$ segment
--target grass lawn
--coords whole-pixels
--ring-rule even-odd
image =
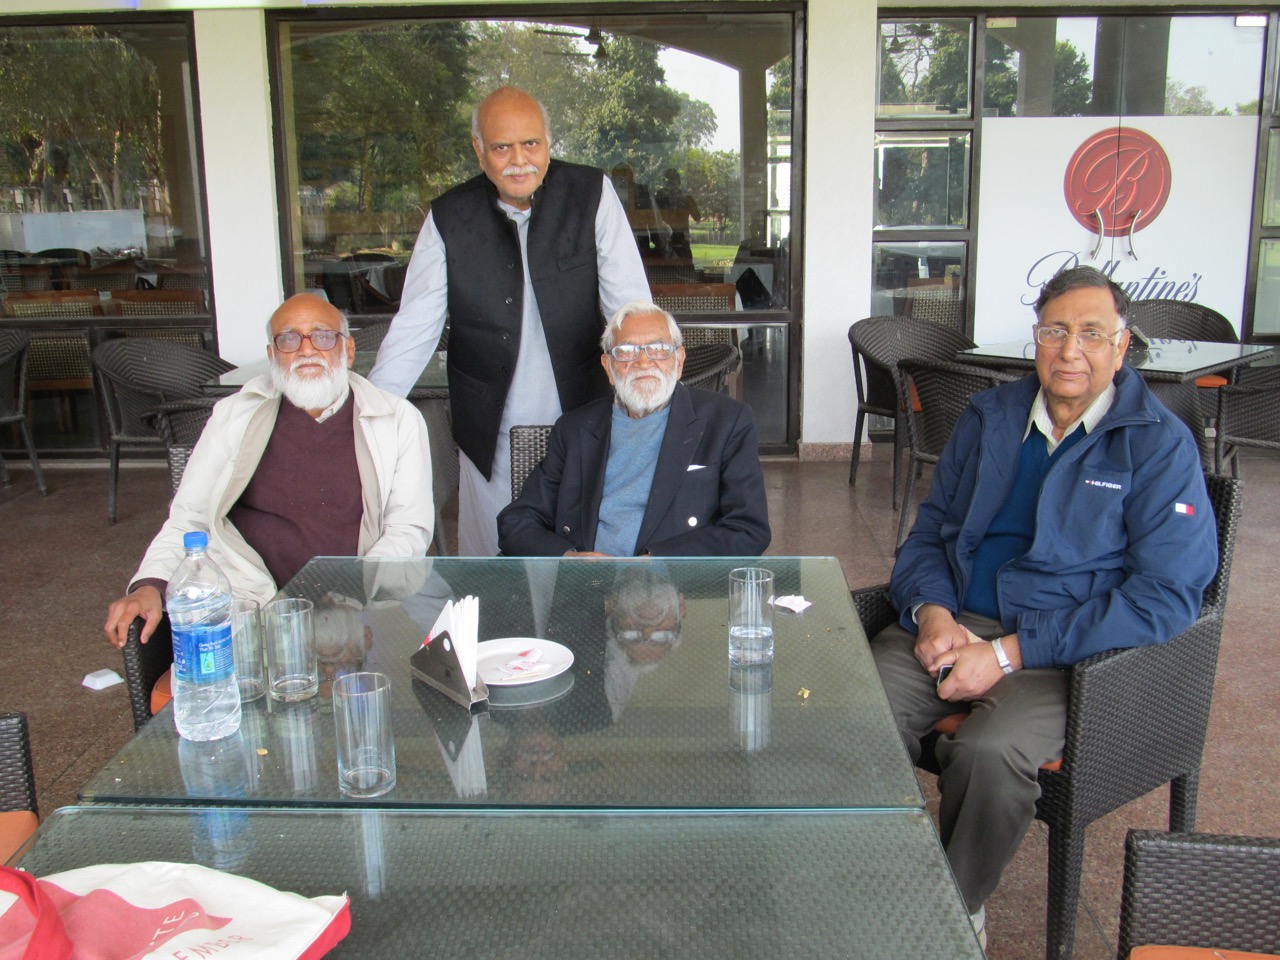
[[[723,244],[719,245],[695,243],[691,245],[692,256],[698,265],[710,265],[727,266],[732,265],[738,249],[737,244]]]

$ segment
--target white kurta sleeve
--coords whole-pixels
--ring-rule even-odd
[[[631,300],[651,300],[651,295],[636,241],[625,212],[609,178],[605,175],[595,222],[599,292],[602,308],[607,319],[621,306]]]

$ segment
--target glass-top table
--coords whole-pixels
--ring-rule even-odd
[[[447,353],[435,352],[430,358],[408,396],[409,400],[447,400],[448,390],[446,363]],[[204,393],[211,396],[226,396],[236,392],[253,378],[269,373],[269,360],[265,358],[238,367],[206,382],[202,388]],[[377,357],[377,351],[357,351],[350,370],[366,378],[373,367]]]
[[[766,558],[762,560],[710,559],[635,560],[483,559],[445,558],[405,561],[316,558],[281,593],[314,599],[323,676],[364,668],[391,676],[398,784],[388,795],[361,804],[394,807],[549,807],[583,809],[860,809],[922,807],[922,796],[889,710],[840,566],[834,558]],[[324,806],[350,804],[338,791],[330,684],[325,681],[319,697],[293,706],[262,700],[246,706],[240,734],[212,744],[178,743],[169,706],[145,726],[79,794],[84,802]],[[491,688],[488,710],[474,714],[411,676],[409,662],[447,599],[471,594],[480,598],[479,639],[522,637],[551,639],[572,649],[575,661],[566,675],[523,687]],[[775,660],[770,668],[730,669],[727,656],[727,588],[730,570],[745,563],[765,565],[777,575],[777,595],[800,594],[813,603],[802,615],[775,617]],[[624,650],[615,637],[645,604],[676,610],[678,643]]]
[[[980,951],[928,816],[921,811],[684,814],[527,812],[519,815],[457,811],[289,810],[102,806],[61,809],[48,818],[18,863],[37,877],[93,864],[153,860],[201,863],[307,896],[349,894],[352,929],[330,958],[506,957],[537,958],[591,957],[651,959],[656,957],[777,958],[847,957],[856,960],[981,960]]]
[[[1274,346],[1152,338],[1146,350],[1132,353],[1125,359],[1148,381],[1183,382],[1249,365],[1274,353]],[[1035,343],[1032,338],[986,345],[958,352],[956,356],[957,361],[988,367],[992,366],[1015,369],[1034,369]]]

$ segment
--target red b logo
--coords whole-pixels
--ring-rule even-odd
[[[1098,232],[1100,220],[1105,235],[1109,237],[1139,231],[1152,223],[1161,212],[1168,198],[1171,185],[1171,169],[1167,154],[1153,137],[1135,128],[1122,127],[1100,132],[1088,138],[1076,151],[1067,165],[1064,177],[1064,193],[1068,208],[1078,222],[1092,232]]]

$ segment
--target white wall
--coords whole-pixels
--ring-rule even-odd
[[[268,83],[265,15],[261,9],[197,11],[194,15],[202,135],[205,166],[212,277],[221,355],[239,365],[265,356],[265,322],[283,298],[283,290]]]
[[[846,0],[813,0],[809,3],[806,86],[804,305],[801,443],[806,444],[849,442],[852,438],[856,400],[847,330],[851,323],[870,314],[873,153],[877,51],[876,6],[872,3],[850,3]]]

